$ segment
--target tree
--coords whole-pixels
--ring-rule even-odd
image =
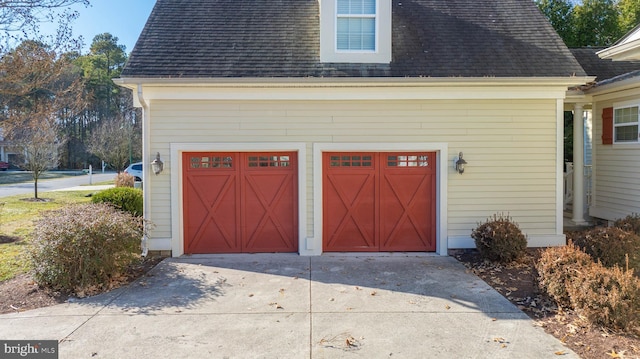
[[[11,139],[13,145],[22,149],[25,157],[23,166],[26,170],[30,171],[34,180],[34,198],[39,200],[38,193],[38,180],[43,173],[58,166],[59,160],[59,149],[64,144],[64,140],[59,137],[59,127],[54,118],[48,117],[41,118],[35,117],[22,125],[12,130]]]
[[[119,77],[127,58],[125,51],[125,45],[118,45],[118,38],[108,33],[104,33],[95,36],[91,45],[89,54],[81,59],[80,63],[87,79],[87,90],[93,98],[94,109],[98,116],[109,118],[111,114],[117,111],[116,104],[113,99],[119,95],[121,90],[113,83],[112,78]]]
[[[619,0],[618,6],[620,10],[620,19],[619,21],[621,30],[624,34],[633,29],[636,25],[640,24],[640,1],[636,0]]]
[[[571,1],[563,0],[536,0],[535,2],[545,16],[549,21],[556,31],[565,42],[572,42],[574,33],[572,24],[573,10],[573,5]]]
[[[0,0],[0,29],[6,31],[21,31],[34,26],[43,21],[53,21],[55,16],[53,10],[67,7],[71,5],[80,3],[89,6],[89,0]]]
[[[571,46],[608,46],[612,44],[624,34],[620,28],[619,23],[619,15],[617,5],[613,0],[583,0],[581,5],[576,5],[574,9],[574,18],[573,22],[575,43]]]
[[[13,145],[19,147],[24,155],[23,167],[31,171],[34,181],[34,198],[38,198],[37,186],[40,175],[47,170],[57,166],[59,157],[59,148],[65,141],[59,130],[60,118],[81,108],[82,104],[77,102],[80,87],[79,74],[66,56],[59,56],[45,44],[35,41],[25,41],[15,49],[7,53],[0,61],[0,98],[3,111],[2,126],[6,136]]]
[[[113,83],[112,79],[119,76],[127,59],[124,46],[118,44],[118,38],[108,33],[104,33],[95,36],[90,48],[90,53],[78,59],[77,63],[83,70],[85,85],[85,92],[90,100],[86,112],[86,118],[92,123],[96,125],[87,143],[88,150],[119,171],[123,170],[134,158],[141,158],[141,139],[140,114],[139,110],[131,107],[132,99],[132,91],[118,87]]]
[[[81,4],[85,6],[90,6],[89,0],[0,0],[0,32],[4,32],[4,38],[0,46],[9,46],[13,43],[19,43],[29,39],[38,39],[39,41],[46,42],[55,47],[63,46],[70,43],[71,37],[71,23],[79,16],[78,12],[71,9],[71,5]],[[51,23],[58,22],[58,28],[54,36],[42,36],[39,32],[39,25],[45,22]]]
[[[610,46],[622,36],[640,23],[640,1],[636,0],[535,0],[536,4],[549,21],[568,47],[603,46]]]
[[[88,149],[93,153],[113,167],[119,172],[125,169],[132,161],[133,157],[139,158],[141,147],[137,145],[141,143],[141,135],[135,122],[137,118],[126,115],[135,114],[135,111],[126,111],[111,119],[103,122],[100,126],[93,134],[89,142]]]

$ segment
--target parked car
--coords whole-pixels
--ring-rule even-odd
[[[9,169],[9,164],[8,162],[0,161],[0,169],[1,171],[5,171]]]
[[[142,162],[136,162],[138,163],[133,163],[128,166],[124,171],[124,172],[129,174],[133,176],[136,182],[137,181],[142,181],[142,175],[143,177],[142,170]]]

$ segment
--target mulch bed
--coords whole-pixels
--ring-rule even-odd
[[[540,291],[537,285],[537,272],[535,268],[535,264],[542,250],[538,249],[529,249],[526,256],[515,263],[504,265],[484,261],[476,250],[464,250],[452,251],[451,255],[462,263],[473,273],[477,275],[514,304],[531,318],[548,333],[553,335],[584,359],[619,358],[640,358],[640,338],[610,331],[604,328],[596,327],[589,324],[586,319],[573,311],[563,310],[556,305],[555,301]]]

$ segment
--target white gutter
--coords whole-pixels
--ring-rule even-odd
[[[142,148],[143,154],[142,153],[143,163],[142,179],[143,187],[143,217],[145,221],[149,218],[149,211],[150,205],[148,192],[149,184],[147,180],[148,176],[147,175],[149,171],[149,160],[148,155],[149,151],[148,146],[149,141],[146,140],[146,130],[149,125],[149,109],[148,104],[144,98],[142,84],[137,84],[137,93],[138,101],[141,105],[143,118],[142,129],[142,140],[143,144]],[[144,235],[141,240],[142,257],[146,257],[148,254],[148,235],[145,227]]]
[[[364,78],[360,77],[341,77],[336,78],[318,77],[291,78],[287,77],[243,78],[135,78],[121,77],[113,80],[116,84],[127,87],[132,88],[141,84],[168,87],[176,86],[181,87],[189,86],[194,87],[237,87],[241,88],[252,87],[272,87],[291,88],[310,87],[315,88],[332,87],[431,87],[438,86],[447,87],[452,86],[456,87],[465,86],[521,86],[577,86],[594,81],[596,77],[588,76],[568,76],[566,77],[409,77],[405,78],[383,77]]]

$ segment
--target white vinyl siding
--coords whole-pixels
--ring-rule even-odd
[[[610,220],[618,219],[634,213],[640,213],[640,165],[640,144],[637,140],[638,132],[637,128],[631,128],[629,138],[634,137],[635,141],[623,142],[615,141],[613,145],[603,145],[600,139],[603,132],[602,111],[606,108],[614,107],[614,140],[619,138],[615,131],[616,122],[623,124],[631,124],[635,118],[637,127],[637,103],[640,96],[640,88],[621,92],[618,97],[609,97],[605,99],[594,98],[593,120],[594,138],[593,160],[593,194],[589,214],[594,217]],[[635,108],[631,110],[618,111],[617,110]]]
[[[151,152],[169,153],[171,143],[202,143],[301,142],[307,144],[307,200],[306,207],[308,236],[314,236],[313,157],[313,143],[448,143],[449,155],[463,151],[468,164],[464,174],[459,176],[448,164],[448,205],[448,236],[468,236],[476,224],[496,212],[509,213],[528,235],[558,235],[556,215],[557,152],[556,100],[511,100],[490,100],[322,101],[221,101],[191,100],[151,101]],[[157,225],[154,236],[171,237],[170,218],[172,205],[169,199],[169,191],[178,189],[170,184],[170,176],[158,176],[150,186],[153,221]],[[174,164],[164,162],[168,171],[180,171]]]

